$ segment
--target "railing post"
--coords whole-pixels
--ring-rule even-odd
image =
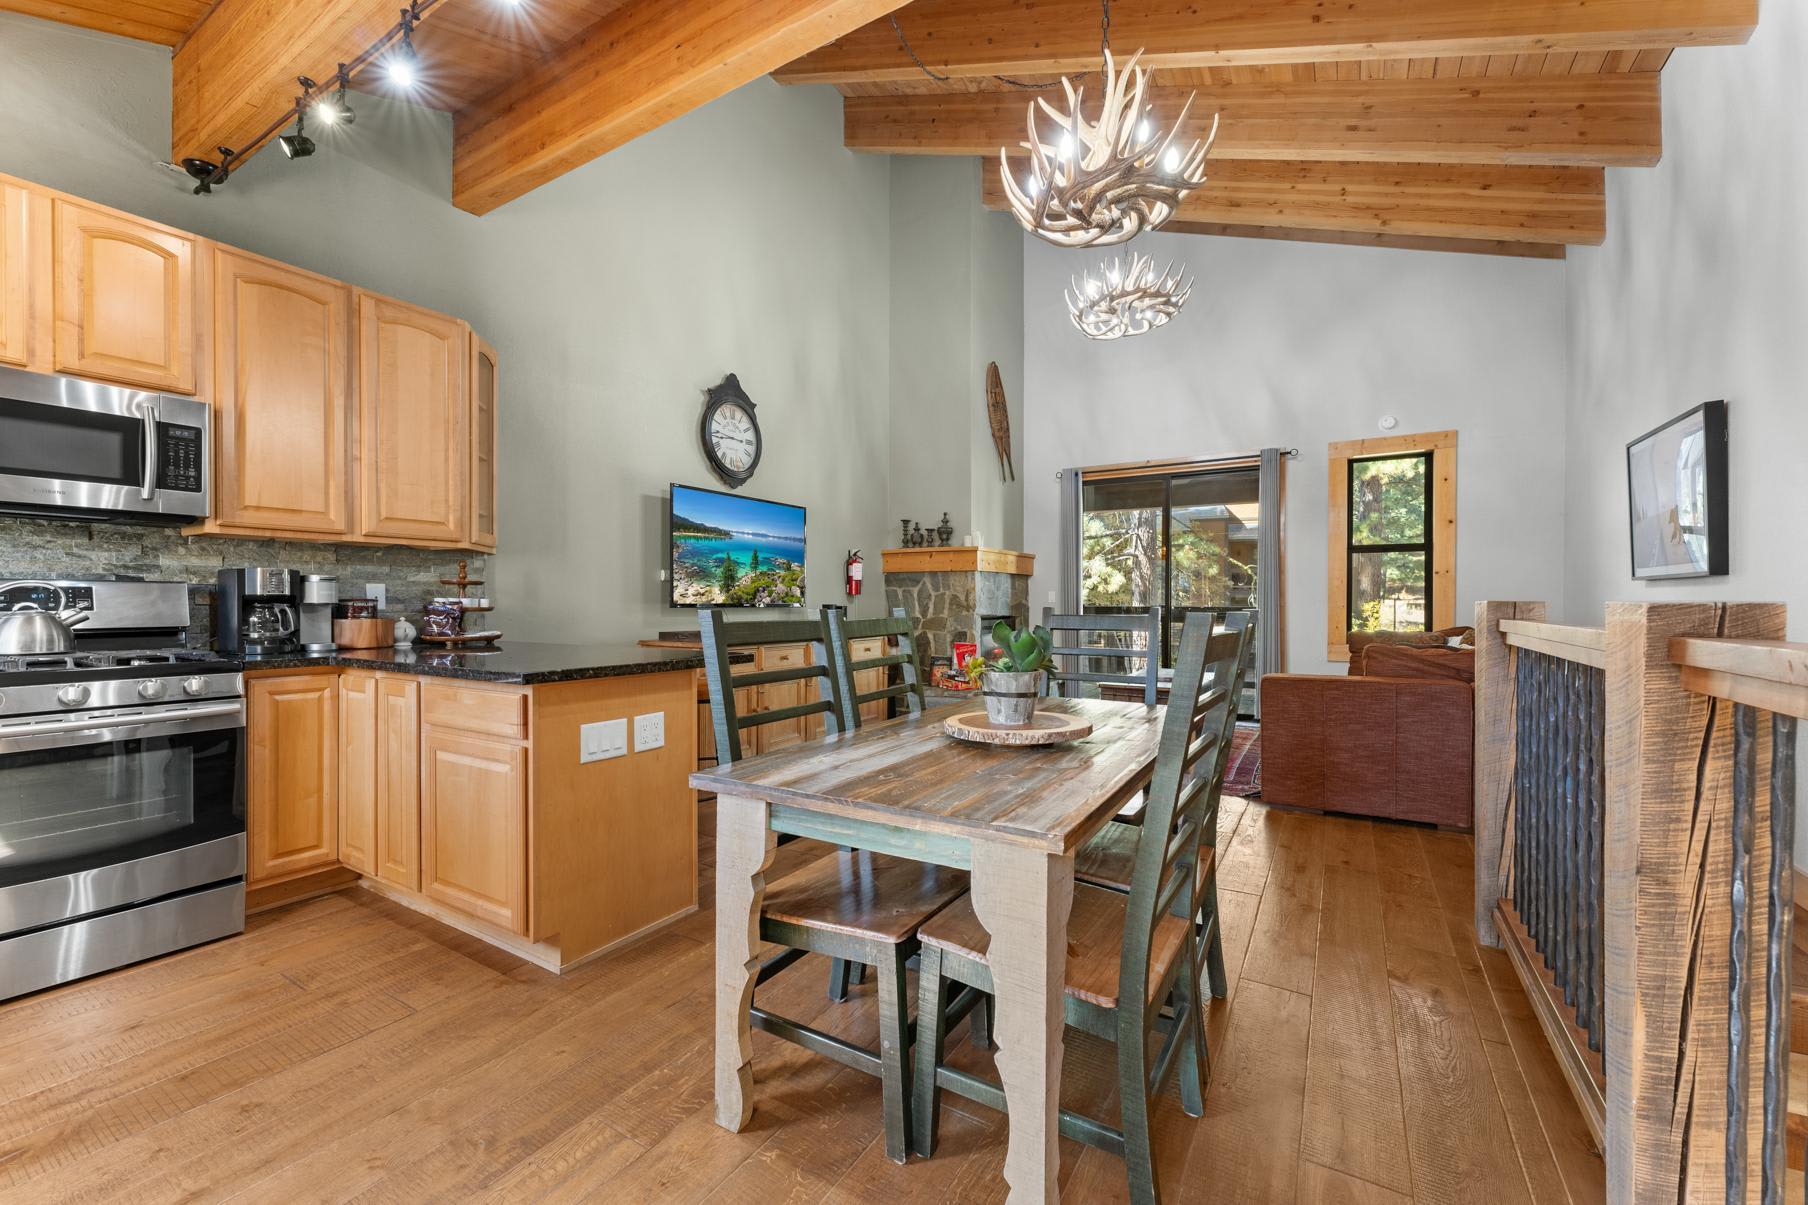
[[[1784,608],[1768,604],[1614,603],[1607,606],[1607,712],[1603,906],[1606,1013],[1606,1198],[1614,1203],[1719,1200],[1725,1197],[1729,998],[1727,956],[1731,939],[1732,709],[1684,688],[1668,653],[1672,636],[1699,634],[1774,640],[1783,637]],[[1768,808],[1761,803],[1752,834],[1753,857],[1763,866],[1769,857]],[[1752,899],[1752,931],[1769,927],[1763,898]],[[1753,1030],[1762,1032],[1765,1004],[1753,1004]],[[1756,1200],[1757,1177],[1751,1177],[1745,1197]]]
[[[1497,948],[1503,945],[1494,921],[1494,905],[1506,894],[1513,854],[1512,804],[1515,763],[1515,691],[1512,650],[1498,628],[1503,618],[1545,622],[1548,608],[1543,601],[1482,601],[1475,604],[1475,733],[1474,770],[1475,927],[1478,941]]]

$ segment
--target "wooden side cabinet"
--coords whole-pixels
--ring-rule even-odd
[[[360,487],[361,535],[406,543],[457,546],[466,540],[469,471],[468,328],[456,319],[369,293],[359,293],[359,343],[358,414],[362,463]]]
[[[429,898],[518,935],[528,930],[527,749],[521,745],[442,729],[426,728],[422,739],[422,890]]]
[[[350,527],[352,293],[339,283],[235,250],[219,249],[215,257],[216,426],[213,527],[344,536]]]
[[[469,543],[480,550],[495,551],[497,544],[497,500],[498,392],[499,370],[496,351],[474,332],[471,336],[472,350],[470,388],[471,405],[469,490],[470,494]]]
[[[248,780],[248,883],[253,885],[335,865],[339,860],[338,813],[339,767],[338,679],[332,672],[255,677],[247,682]]]
[[[0,363],[27,367],[31,361],[33,267],[29,239],[31,198],[25,187],[0,180]]]
[[[421,883],[421,767],[420,682],[411,678],[379,676],[377,706],[376,877],[411,891],[419,891]]]
[[[193,394],[197,387],[197,239],[154,224],[59,197],[53,202],[54,360],[55,370],[168,392]]]
[[[347,867],[367,876],[376,874],[378,763],[377,676],[371,672],[354,671],[343,674],[339,680],[340,780],[339,805],[339,861]]]

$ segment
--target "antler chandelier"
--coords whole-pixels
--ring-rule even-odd
[[[1216,115],[1208,137],[1182,152],[1179,142],[1196,93],[1189,96],[1171,130],[1161,135],[1147,117],[1152,107],[1144,104],[1146,72],[1138,66],[1139,49],[1120,75],[1107,48],[1104,52],[1104,95],[1097,124],[1087,121],[1081,112],[1084,92],[1062,78],[1068,106],[1065,114],[1040,97],[1027,108],[1028,140],[1020,145],[1030,153],[1030,175],[1023,186],[1013,177],[1006,148],[1000,150],[1002,181],[1013,211],[1025,230],[1062,247],[1111,246],[1127,241],[1145,229],[1157,229],[1171,217],[1182,198],[1205,181],[1205,161],[1218,130]],[[1058,124],[1056,137],[1047,140],[1038,127],[1038,106]]]
[[[1073,325],[1092,340],[1110,340],[1141,334],[1166,324],[1188,300],[1194,281],[1189,278],[1182,284],[1185,266],[1174,272],[1172,261],[1159,274],[1154,270],[1152,257],[1132,254],[1127,271],[1119,259],[1100,266],[1100,276],[1089,275],[1072,280],[1072,289],[1065,294]]]

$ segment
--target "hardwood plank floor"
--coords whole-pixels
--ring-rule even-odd
[[[358,888],[254,916],[246,935],[0,1006],[0,1202],[110,1201],[885,1202],[1002,1201],[1003,1118],[957,1097],[946,1101],[937,1157],[899,1166],[884,1157],[877,1080],[756,1032],[756,1119],[742,1135],[713,1124],[710,985],[713,918],[708,909],[561,979]],[[1230,997],[1213,1003],[1208,1028],[1213,1075],[1204,1119],[1187,1119],[1171,1094],[1154,1115],[1160,1184],[1166,1201],[1402,1205],[1411,1202],[1600,1202],[1602,1167],[1504,956],[1474,946],[1468,837],[1407,826],[1302,814],[1227,799],[1219,817],[1220,885]],[[853,1040],[874,1040],[878,1011],[870,982],[843,1006],[826,999],[826,963],[812,956],[760,989],[763,1004]],[[1117,1108],[1110,1046],[1070,1032],[1065,1101],[1112,1118]],[[1121,1160],[1064,1139],[1062,1181],[1068,1198],[1091,1203],[1128,1200]],[[786,873],[823,850],[799,841],[780,848],[774,873]],[[705,901],[711,892],[713,810],[706,802],[701,825]],[[974,1069],[991,1062],[958,1027],[950,1057]]]

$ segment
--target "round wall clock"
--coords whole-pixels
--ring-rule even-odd
[[[721,383],[708,391],[700,426],[700,433],[704,454],[718,477],[731,488],[737,488],[751,478],[759,463],[763,448],[763,439],[755,415],[755,406],[742,389],[735,374],[729,373]]]

